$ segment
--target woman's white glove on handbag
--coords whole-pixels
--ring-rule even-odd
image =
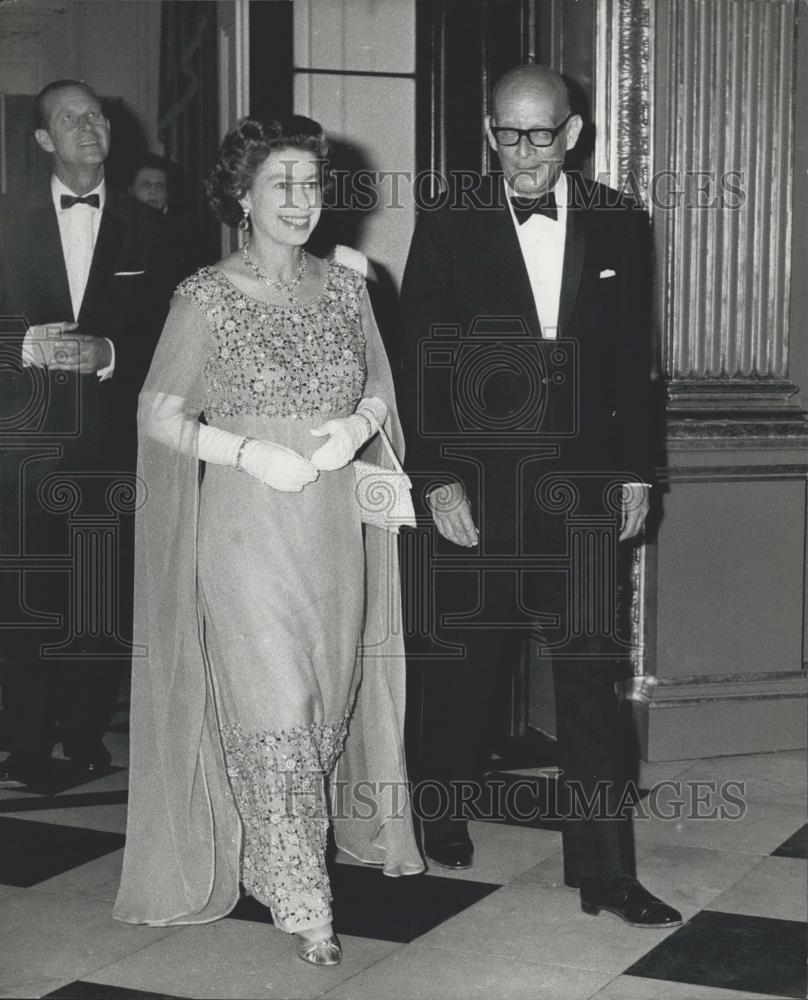
[[[311,430],[311,434],[318,437],[329,436],[328,440],[313,453],[310,460],[316,468],[325,471],[331,471],[339,469],[351,462],[357,451],[374,435],[387,417],[387,408],[385,403],[376,397],[361,399],[354,414],[343,418],[334,418]]]

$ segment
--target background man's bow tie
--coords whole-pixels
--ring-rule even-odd
[[[539,214],[556,221],[558,216],[555,194],[551,191],[535,199],[516,197],[510,198],[517,221],[520,225],[527,221],[533,214]]]
[[[86,196],[75,196],[62,194],[60,199],[61,209],[68,209],[77,204],[86,204],[96,209],[100,207],[100,199],[98,194],[90,194]]]

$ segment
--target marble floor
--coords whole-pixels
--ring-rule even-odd
[[[636,807],[635,836],[639,873],[647,887],[683,911],[684,926],[670,931],[633,929],[607,913],[596,918],[582,914],[576,893],[562,886],[560,832],[538,822],[472,822],[471,833],[476,846],[475,867],[455,874],[435,868],[422,876],[395,880],[337,855],[332,865],[336,926],[345,950],[340,967],[315,969],[295,958],[293,941],[273,928],[263,907],[245,899],[227,919],[197,927],[145,928],[116,923],[110,915],[120,869],[125,828],[128,744],[124,725],[106,735],[114,766],[93,782],[76,785],[66,762],[55,761],[55,791],[0,791],[0,997],[117,998],[178,997],[289,998],[329,997],[344,1000],[470,1000],[474,998],[523,1000],[722,1000],[806,996],[806,877],[808,873],[808,824],[806,814],[806,753],[798,751],[646,766],[641,784],[648,792]],[[503,761],[502,780],[549,780],[528,761],[512,769]],[[723,815],[713,809],[723,788]]]

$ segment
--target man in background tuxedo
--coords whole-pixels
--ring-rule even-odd
[[[66,79],[47,85],[36,99],[36,142],[53,160],[50,186],[27,197],[6,196],[0,204],[0,309],[4,326],[0,387],[0,479],[3,483],[0,511],[0,662],[6,745],[10,751],[0,774],[3,786],[48,784],[50,754],[56,741],[81,772],[95,773],[111,761],[103,739],[116,702],[131,638],[132,510],[136,445],[136,404],[168,303],[160,216],[128,196],[108,190],[103,177],[111,133],[98,97],[86,84]]]
[[[654,472],[649,436],[651,359],[649,323],[650,249],[647,214],[612,190],[561,170],[566,152],[575,146],[582,127],[561,77],[547,68],[526,64],[507,73],[497,84],[485,130],[504,171],[456,193],[438,210],[420,211],[402,288],[405,344],[402,386],[409,471],[423,487],[437,532],[452,545],[438,548],[433,596],[438,640],[423,667],[420,779],[450,793],[423,807],[425,854],[445,868],[468,868],[474,855],[462,803],[481,782],[490,751],[490,729],[499,671],[510,670],[525,637],[533,635],[551,651],[553,661],[559,760],[558,804],[562,814],[565,884],[579,889],[585,913],[609,909],[636,926],[673,926],[681,915],[648,892],[635,878],[629,812],[619,809],[627,783],[621,755],[615,681],[627,651],[616,629],[616,551],[641,534],[648,509],[648,492]],[[446,657],[451,642],[463,645],[462,659]],[[586,815],[585,801],[595,802],[594,814]],[[451,615],[464,619],[451,629]]]

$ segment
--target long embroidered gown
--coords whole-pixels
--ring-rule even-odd
[[[365,611],[365,552],[351,465],[321,475],[299,493],[281,492],[229,467],[206,465],[199,495],[196,568],[201,639],[229,783],[243,830],[241,878],[247,891],[271,909],[276,925],[289,932],[314,927],[331,921],[330,892],[324,857],[328,818],[322,787],[342,750],[361,672],[357,655]],[[369,313],[363,279],[356,272],[329,261],[322,293],[312,304],[272,306],[243,294],[217,267],[204,268],[179,285],[163,337],[172,342],[198,345],[186,354],[187,384],[196,383],[201,397],[191,411],[202,411],[207,423],[250,438],[269,440],[309,457],[323,442],[309,432],[329,418],[350,415],[363,395],[391,396],[389,371],[379,371],[363,331]],[[407,848],[398,875],[421,871],[408,814]],[[142,910],[126,903],[127,867],[116,914],[124,919],[144,919]],[[187,922],[206,917],[144,917],[150,922]],[[130,806],[130,837],[137,837],[135,808]],[[224,824],[214,814],[213,839]],[[196,768],[209,782],[210,764]]]

